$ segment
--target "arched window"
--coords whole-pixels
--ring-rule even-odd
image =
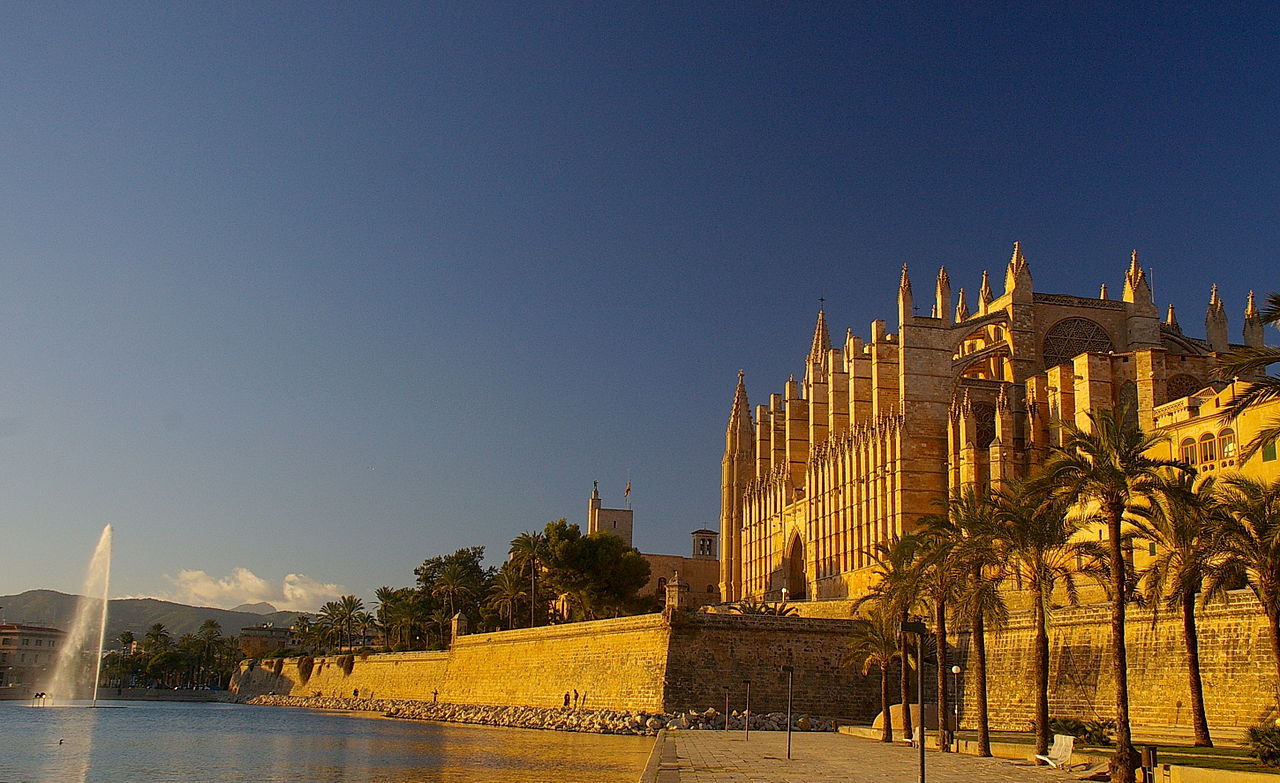
[[[1234,430],[1230,428],[1222,429],[1218,434],[1218,452],[1223,460],[1234,459],[1236,455],[1236,439]]]
[[[1199,439],[1199,454],[1200,462],[1212,462],[1216,460],[1215,437],[1210,433],[1206,433]]]
[[[664,577],[659,577],[657,581],[657,587],[659,591],[664,590],[668,580]]]
[[[1197,462],[1196,455],[1196,443],[1195,439],[1189,437],[1182,440],[1180,444],[1180,458],[1182,462],[1193,465]]]
[[[1176,374],[1169,378],[1166,385],[1167,392],[1170,400],[1176,400],[1187,396],[1193,394],[1203,388],[1204,383],[1192,376],[1185,374]]]

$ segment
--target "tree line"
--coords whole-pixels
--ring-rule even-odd
[[[209,618],[203,622],[196,632],[184,634],[175,640],[163,623],[153,623],[140,640],[130,630],[123,631],[116,639],[121,649],[106,653],[103,660],[103,684],[115,687],[183,687],[188,688],[225,687],[241,656],[237,637],[223,635],[220,623]]]
[[[277,654],[380,647],[386,651],[442,649],[448,645],[453,618],[460,615],[472,630],[486,631],[597,619],[655,611],[660,606],[654,597],[637,595],[650,578],[649,564],[635,548],[603,530],[584,536],[578,525],[559,518],[541,529],[521,533],[510,542],[509,558],[498,567],[484,565],[484,546],[461,548],[451,554],[430,557],[414,570],[415,584],[403,587],[381,586],[375,592],[376,605],[369,612],[361,599],[351,594],[324,604],[315,617],[300,617],[292,632],[301,650],[284,650]]]

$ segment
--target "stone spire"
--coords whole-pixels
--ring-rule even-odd
[[[811,363],[821,365],[825,365],[831,345],[824,311],[820,309],[818,315],[810,353],[807,360]]]
[[[1005,295],[1012,294],[1015,301],[1022,302],[1030,302],[1032,298],[1032,290],[1033,282],[1029,267],[1020,247],[1020,242],[1015,241],[1012,255],[1006,271],[1005,282]]]
[[[734,454],[750,448],[754,434],[754,430],[747,393],[744,381],[745,372],[740,370],[738,374],[738,380],[733,403],[726,432],[726,454]]]
[[[898,296],[899,322],[900,325],[907,323],[914,317],[914,306],[911,285],[908,273],[907,265],[904,263],[902,267]]]
[[[1223,303],[1219,297],[1218,288],[1215,283],[1211,288],[1211,294],[1205,317],[1206,335],[1212,351],[1219,352],[1225,352],[1229,350],[1228,332],[1228,324]]]
[[[960,288],[958,294],[958,301],[955,313],[955,319],[957,323],[964,321],[970,317],[970,312],[966,301],[965,288]]]
[[[935,293],[934,317],[940,319],[945,326],[951,324],[952,306],[951,283],[945,266],[940,268],[937,279]]]
[[[985,314],[994,298],[989,279],[989,274],[987,270],[983,270],[982,275],[982,281],[979,294],[979,312]]]
[[[1263,323],[1259,312],[1256,307],[1254,291],[1249,290],[1244,316],[1243,339],[1244,343],[1247,347],[1260,348],[1264,346]]]
[[[1102,283],[1100,287],[1099,299],[1104,300],[1108,300],[1108,287],[1106,283]]]
[[[1139,265],[1138,253],[1135,248],[1131,254],[1131,263],[1126,273],[1124,291],[1122,297],[1123,301],[1133,303],[1147,303],[1152,301],[1152,294],[1145,271]]]
[[[1178,334],[1182,334],[1182,330],[1176,316],[1174,305],[1171,302],[1168,307],[1167,314],[1165,322],[1165,326]]]

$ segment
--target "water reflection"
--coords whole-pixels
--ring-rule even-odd
[[[0,701],[0,781],[134,781],[141,783],[216,781],[220,783],[364,781],[375,783],[417,783],[421,781],[467,781],[471,783],[530,783],[554,780],[558,783],[629,783],[638,777],[653,743],[653,739],[436,724],[385,719],[373,716],[237,705],[130,702],[128,709],[33,708]]]

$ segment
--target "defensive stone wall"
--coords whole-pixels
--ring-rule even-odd
[[[1236,740],[1245,727],[1275,716],[1275,677],[1265,619],[1258,602],[1248,591],[1238,591],[1197,611],[1201,664],[1207,716],[1211,731],[1224,732]],[[1050,618],[1050,715],[1088,720],[1114,718],[1114,682],[1110,666],[1110,609],[1105,603],[1055,609]],[[1151,610],[1129,607],[1126,626],[1131,719],[1134,725],[1191,729],[1188,671],[1181,616],[1163,607],[1154,618]],[[989,705],[993,728],[1026,730],[1032,722],[1034,707],[1033,631],[1029,612],[1015,612],[1003,633],[988,633]],[[973,725],[972,668],[968,635],[961,635],[954,656],[966,672],[961,685],[962,724]]]
[[[665,703],[670,710],[697,709],[713,706],[723,711],[727,685],[731,711],[745,709],[746,680],[751,680],[751,708],[753,712],[779,712],[787,709],[787,675],[781,670],[784,665],[793,666],[793,711],[869,722],[879,710],[878,680],[861,676],[859,668],[845,665],[846,640],[850,621],[812,618],[698,613],[679,616],[674,620],[666,677]]]
[[[577,690],[588,706],[661,711],[669,631],[660,614],[459,637],[449,652],[420,652],[318,657],[311,667],[310,676],[304,677],[306,659],[265,660],[242,665],[231,686],[242,698],[273,693],[280,695],[342,697],[358,692],[362,698],[433,700],[450,703],[554,707],[563,706],[564,694]]]
[[[398,699],[506,706],[562,707],[565,692],[579,691],[579,705],[595,709],[667,711],[723,709],[727,685],[731,711],[745,709],[745,680],[752,680],[752,712],[760,713],[786,710],[786,663],[794,666],[794,712],[870,720],[877,708],[873,683],[842,663],[848,621],[791,617],[743,616],[678,612],[665,617],[659,614],[459,637],[450,651],[319,657],[308,666],[307,659],[270,659],[242,664],[231,686],[241,699],[271,693],[285,696],[358,697],[368,699]]]

